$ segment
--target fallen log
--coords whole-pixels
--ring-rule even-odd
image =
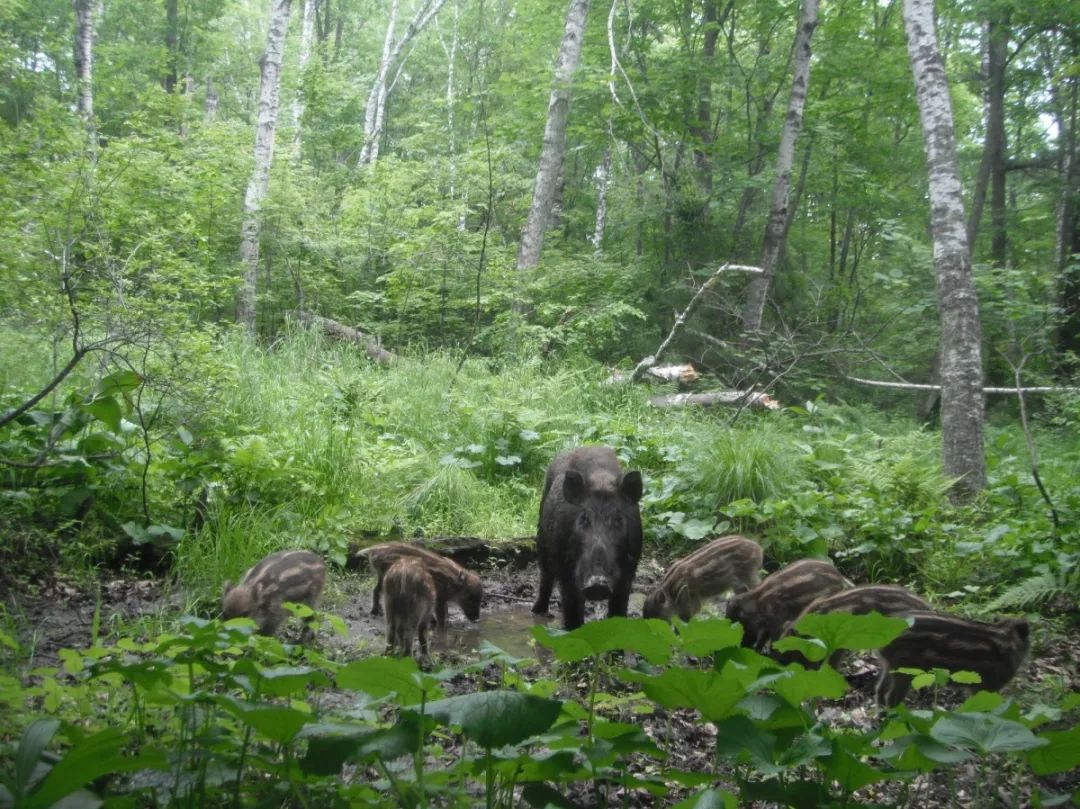
[[[687,393],[651,396],[649,400],[650,405],[660,408],[670,408],[691,406],[704,407],[729,406],[740,406],[773,410],[778,410],[782,406],[776,399],[765,393],[750,391],[739,391],[719,391],[699,393]]]
[[[690,385],[700,379],[700,374],[691,363],[674,365],[654,366],[647,368],[644,373],[650,377],[663,382],[675,382],[681,385]],[[606,382],[614,384],[629,382],[631,378],[629,374],[614,369]]]
[[[377,337],[373,336],[329,318],[304,310],[297,309],[292,312],[293,316],[305,326],[318,328],[328,336],[334,339],[353,343],[363,347],[367,356],[374,361],[380,363],[388,363],[395,359],[395,355],[381,346]]]

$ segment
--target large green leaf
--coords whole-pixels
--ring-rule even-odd
[[[515,744],[549,729],[558,717],[561,709],[561,702],[512,691],[489,691],[451,697],[428,704],[425,712],[442,723],[460,727],[466,736],[487,749]]]
[[[1046,731],[1037,737],[1047,742],[1044,746],[1032,750],[1028,755],[1028,761],[1033,771],[1038,775],[1045,775],[1070,771],[1080,766],[1080,724],[1066,731]]]
[[[305,724],[314,720],[310,714],[291,708],[279,706],[249,703],[227,696],[219,696],[215,700],[242,722],[269,739],[282,744],[290,743]]]
[[[637,653],[654,665],[665,663],[670,659],[671,651],[677,640],[669,624],[657,619],[635,619],[620,617],[615,617],[588,623],[570,632],[554,632],[541,625],[533,626],[532,633],[539,643],[552,651],[559,660],[566,662],[575,662],[616,650],[623,650]]]
[[[375,698],[396,694],[400,703],[405,704],[420,702],[425,690],[422,686],[426,681],[412,658],[371,657],[351,662],[339,669],[335,675],[336,682],[340,687],[365,693]],[[442,695],[433,684],[428,690],[428,698]]]
[[[743,628],[724,618],[689,622],[679,629],[678,643],[683,652],[689,655],[701,656],[713,653],[721,649],[740,646],[743,635]]]
[[[794,627],[798,632],[821,639],[825,644],[830,653],[839,649],[856,650],[867,650],[880,648],[888,644],[909,627],[909,620],[902,618],[887,617],[875,612],[862,615],[837,612],[821,614],[815,613],[806,614]]]
[[[736,796],[728,792],[709,788],[674,805],[674,809],[736,809],[738,804]]]
[[[40,718],[31,723],[24,731],[16,754],[13,790],[16,795],[24,795],[29,788],[34,769],[40,759],[42,753],[60,726],[60,721],[52,718]]]
[[[951,747],[974,751],[983,754],[1028,751],[1048,744],[1047,740],[1039,738],[1021,723],[1004,719],[992,714],[973,712],[942,717],[930,729],[931,738]]]
[[[127,755],[122,748],[131,740],[120,729],[110,728],[78,741],[49,772],[28,798],[20,804],[20,809],[46,809],[104,775],[143,769],[165,769],[167,765],[164,755],[155,751],[145,751],[137,755]]]
[[[736,705],[747,693],[746,688],[738,682],[717,672],[678,668],[668,668],[659,675],[649,675],[627,670],[621,673],[622,678],[639,683],[648,697],[668,708],[688,707],[697,709],[706,720],[719,721],[731,715]]]

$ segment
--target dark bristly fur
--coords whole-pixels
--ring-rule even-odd
[[[730,620],[739,622],[744,628],[743,645],[764,652],[770,644],[780,638],[786,625],[814,601],[855,586],[829,562],[811,559],[805,559],[793,563],[769,575],[755,588],[733,595],[727,602],[726,615]]]
[[[1030,644],[1030,630],[1027,620],[1007,617],[992,624],[934,612],[913,612],[905,616],[913,621],[912,626],[879,652],[881,671],[875,692],[879,704],[892,707],[903,701],[911,686],[912,677],[894,670],[901,668],[964,670],[977,672],[983,681],[975,688],[998,691],[1013,678],[1028,652]]]
[[[305,604],[315,609],[325,582],[326,566],[321,557],[309,551],[289,550],[268,555],[248,571],[237,586],[225,583],[222,604],[222,618],[227,619],[244,616],[252,618],[258,626],[260,634],[274,635],[289,614],[281,605],[286,601]],[[305,639],[313,634],[309,623],[305,628]]]
[[[540,582],[533,612],[546,614],[555,581],[559,583],[564,628],[573,629],[584,624],[585,600],[608,600],[607,616],[626,616],[630,592],[642,549],[642,528],[638,503],[642,493],[642,477],[636,470],[623,471],[613,450],[609,447],[591,446],[576,449],[556,457],[549,468],[544,483],[537,536]]]
[[[703,600],[721,595],[729,590],[740,593],[758,585],[763,556],[761,547],[757,542],[738,535],[730,535],[715,539],[672,565],[660,583],[647,598],[643,607],[643,617],[669,619],[675,615],[687,622],[701,609]]]
[[[372,615],[378,615],[381,610],[380,598],[387,569],[401,558],[414,558],[422,560],[432,575],[435,583],[436,593],[435,616],[438,626],[443,627],[447,622],[447,606],[449,602],[457,603],[470,621],[478,621],[483,593],[482,580],[477,574],[463,567],[454,561],[433,551],[414,545],[397,542],[391,542],[372,546],[361,551],[368,559],[377,576],[372,605]]]
[[[387,640],[386,655],[395,653],[411,657],[413,636],[418,636],[422,655],[428,656],[428,626],[436,605],[436,583],[433,575],[423,559],[405,556],[398,559],[387,570],[383,582]]]
[[[795,625],[807,614],[818,613],[846,612],[858,615],[874,612],[887,616],[903,616],[913,611],[932,610],[931,605],[920,597],[902,587],[895,585],[864,585],[838,592],[832,595],[816,599],[797,616],[788,623],[782,635],[791,634]],[[803,662],[803,656],[795,651],[773,656],[784,663]],[[829,661],[835,666],[842,655],[838,652]]]

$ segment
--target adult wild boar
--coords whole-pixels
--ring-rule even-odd
[[[634,470],[623,472],[614,451],[604,445],[576,448],[556,457],[548,469],[544,485],[537,536],[540,576],[539,590],[532,612],[546,614],[554,583],[559,584],[563,624],[568,631],[584,624],[585,600],[608,601],[608,616],[626,616],[630,591],[642,549],[642,528],[638,503],[644,487],[640,473]]]

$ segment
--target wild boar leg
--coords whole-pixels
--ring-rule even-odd
[[[583,625],[585,614],[585,601],[582,593],[578,591],[571,572],[571,575],[560,581],[560,597],[562,605],[562,613],[564,629],[572,630]]]
[[[882,666],[878,681],[875,687],[875,696],[878,704],[887,707],[894,707],[902,702],[911,688],[913,677],[909,675],[891,671],[888,665],[883,660],[880,661]]]
[[[554,573],[549,568],[542,554],[539,561],[540,573],[540,583],[537,598],[532,608],[532,613],[543,614],[547,614],[549,610],[549,604],[555,580]],[[560,596],[565,600],[565,595]]]
[[[441,629],[446,627],[448,620],[448,600],[440,595],[437,599],[433,616],[435,625]],[[422,620],[421,625],[423,626],[428,622]]]
[[[608,603],[607,617],[626,617],[628,613],[628,605],[630,594],[630,587],[628,582],[626,585],[621,584],[613,593]]]
[[[379,616],[382,612],[382,608],[381,595],[383,583],[383,571],[378,574],[374,590],[371,611],[371,616]]]

